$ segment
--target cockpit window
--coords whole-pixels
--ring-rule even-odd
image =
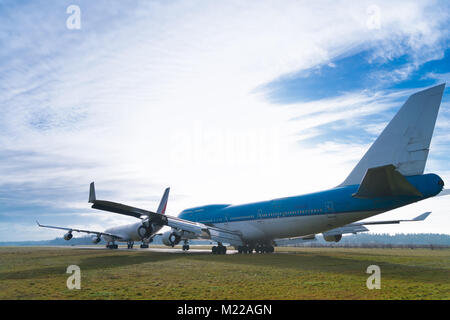
[[[442,179],[439,179],[438,184],[438,185],[443,186],[444,186],[444,183]]]

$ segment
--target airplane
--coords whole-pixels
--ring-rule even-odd
[[[114,241],[133,241],[140,236],[142,241],[152,237],[164,226],[172,228],[162,234],[162,241],[165,245],[173,247],[183,241],[183,251],[189,250],[189,241],[196,239],[205,239],[217,242],[211,249],[212,254],[226,254],[227,244],[237,249],[238,253],[274,253],[274,246],[297,242],[314,240],[316,235],[321,233],[326,241],[339,242],[344,234],[368,231],[365,225],[398,223],[406,221],[423,221],[431,212],[426,212],[411,220],[365,221],[358,221],[429,198],[449,194],[449,190],[444,188],[444,181],[434,173],[423,174],[439,109],[445,87],[445,83],[415,93],[410,96],[344,181],[336,187],[323,191],[253,203],[236,205],[226,204],[215,204],[197,207],[184,210],[177,216],[168,215],[159,209],[154,212],[114,202],[96,199],[94,183],[90,185],[89,203],[92,203],[92,208],[135,217],[142,221],[131,225],[109,229],[102,233],[90,231],[39,225],[38,226],[68,230],[67,239],[72,231],[96,233],[98,240],[101,235],[107,242],[107,248],[118,248]],[[167,206],[166,192],[160,205]],[[145,235],[136,231],[146,229]]]
[[[118,245],[114,242],[127,242],[128,249],[133,249],[134,241],[142,241],[140,248],[148,248],[148,244],[152,242],[153,238],[163,226],[155,224],[147,218],[145,214],[141,214],[138,216],[141,221],[134,223],[111,228],[107,229],[102,232],[62,227],[43,225],[36,221],[37,225],[41,227],[64,230],[69,231],[63,236],[66,241],[70,240],[73,236],[72,232],[80,232],[96,235],[92,239],[93,244],[98,244],[102,238],[107,242],[106,247],[110,249],[117,249]],[[162,197],[156,213],[161,215],[165,215],[170,188],[166,188]],[[102,202],[97,202],[95,194],[94,183],[91,183],[90,187],[89,202],[96,202],[98,206],[101,206]],[[122,210],[127,210],[127,206],[123,206]]]

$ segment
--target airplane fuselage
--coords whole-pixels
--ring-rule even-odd
[[[105,230],[104,232],[121,236],[121,240],[114,240],[121,242],[127,242],[140,241],[149,237],[154,233],[157,233],[162,227],[162,226],[151,224],[151,232],[146,231],[141,221],[133,223],[110,228]],[[113,242],[114,239],[106,235],[103,235],[103,239],[107,242]]]
[[[421,192],[422,196],[395,196],[365,199],[352,197],[358,189],[359,185],[353,185],[335,188],[320,192],[247,204],[237,205],[220,204],[197,207],[184,210],[179,214],[179,218],[240,232],[245,240],[249,242],[269,242],[274,239],[280,238],[304,236],[323,232],[332,229],[428,198],[437,195],[443,188],[442,178],[434,174],[405,177],[409,182]]]

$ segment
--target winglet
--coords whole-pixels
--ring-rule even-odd
[[[431,213],[432,212],[426,212],[422,214],[411,220],[414,221],[422,221],[426,219]]]
[[[89,197],[89,201],[87,202],[91,203],[94,203],[96,200],[95,189],[94,182],[91,182],[90,187]]]
[[[37,225],[40,227],[41,227],[40,222],[39,224],[38,220],[36,220]]]
[[[168,198],[170,190],[170,187],[169,187],[167,188],[166,188],[157,210],[157,213],[164,214],[167,206]]]

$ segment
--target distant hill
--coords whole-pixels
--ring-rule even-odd
[[[396,235],[384,234],[360,233],[361,234],[343,236],[340,242],[328,242],[324,240],[322,236],[317,236],[317,241],[303,244],[306,246],[313,246],[317,245],[322,246],[347,246],[376,247],[406,247],[410,246],[423,247],[433,246],[440,247],[450,247],[450,235],[446,234],[433,234],[429,233],[411,234],[394,234]]]
[[[344,236],[341,241],[337,243],[333,242],[326,242],[322,236],[317,236],[317,240],[313,242],[301,244],[305,246],[362,246],[367,247],[374,246],[378,246],[382,247],[387,246],[450,246],[450,235],[446,234],[433,234],[429,233],[411,234],[394,234],[396,235],[382,234],[362,233],[360,234]],[[0,242],[0,246],[43,246],[64,245],[68,246],[79,245],[88,245],[92,244],[92,239],[89,235],[84,237],[74,238],[69,241],[65,241],[62,237],[51,240],[33,241]],[[214,242],[205,240],[198,240],[194,241],[190,241],[190,244],[209,244]],[[152,244],[162,244],[161,236],[156,236]],[[106,244],[103,240],[98,244]]]
[[[65,245],[63,246],[86,245],[91,245],[93,244],[92,240],[93,236],[86,236],[80,237],[75,238],[75,237],[68,241],[64,240],[64,237],[56,238],[52,240],[30,241],[18,241],[4,242],[0,242],[0,246],[58,246]],[[192,244],[208,244],[213,242],[206,240],[197,240],[189,242]],[[162,244],[161,236],[156,235],[154,238],[152,244]],[[106,245],[106,243],[103,239],[97,244],[102,245]],[[139,242],[135,242],[135,245],[141,243]]]

